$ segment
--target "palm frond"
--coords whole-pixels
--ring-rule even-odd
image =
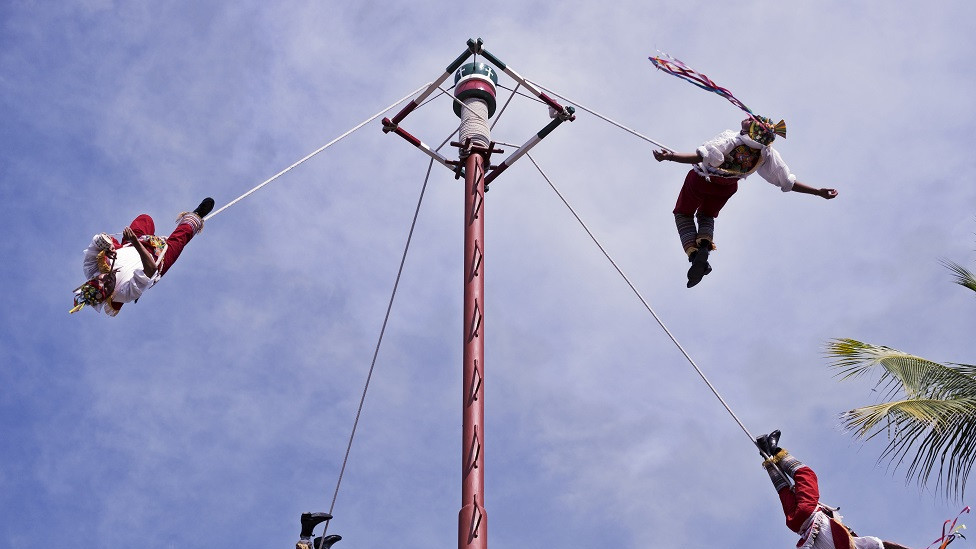
[[[956,263],[948,260],[943,260],[942,264],[951,271],[953,272],[954,278],[954,282],[971,290],[976,291],[976,277],[974,277],[973,273]]]
[[[943,399],[961,395],[976,395],[976,367],[965,365],[943,364],[887,347],[870,344],[851,339],[835,339],[827,343],[826,354],[833,359],[832,366],[841,371],[837,374],[843,379],[857,378],[875,370],[880,367],[878,385],[888,392],[886,398],[893,398],[902,392],[909,398],[930,398]]]
[[[944,484],[947,495],[963,496],[967,479],[976,459],[976,396],[948,400],[910,399],[862,407],[841,414],[845,427],[855,432],[855,436],[866,441],[886,434],[888,443],[879,460],[886,460],[898,467],[907,462],[908,479],[915,478],[921,486],[927,484],[935,472],[937,477],[937,486]]]
[[[976,459],[976,367],[962,364],[943,364],[887,347],[864,343],[853,339],[838,339],[828,342],[826,352],[844,380],[872,373],[878,375],[877,385],[885,391],[888,402],[857,408],[841,415],[842,423],[859,438],[866,441],[884,436],[888,442],[878,461],[888,461],[896,467],[906,465],[909,479],[915,478],[920,485],[926,485],[934,474],[937,488],[942,485],[948,495],[964,496],[966,481]]]

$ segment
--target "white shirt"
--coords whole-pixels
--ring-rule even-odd
[[[701,165],[695,165],[695,171],[704,176],[714,175],[719,177],[744,178],[754,172],[770,183],[779,187],[784,193],[791,190],[796,180],[796,176],[792,173],[777,151],[771,147],[763,145],[755,141],[748,136],[731,130],[727,130],[698,147],[697,151],[703,160]],[[742,145],[759,150],[761,155],[760,159],[750,172],[743,173],[733,173],[718,169],[726,160],[726,156],[729,152]]]
[[[145,290],[152,286],[154,280],[145,274],[141,258],[138,251],[128,243],[116,250],[114,269],[118,269],[114,294],[103,302],[95,305],[96,310],[101,310],[112,317],[119,311],[107,304],[112,301],[122,303],[132,302],[139,298]],[[97,234],[91,245],[85,250],[83,266],[85,276],[89,279],[99,274],[97,263],[97,255],[100,250],[96,247]]]
[[[803,537],[797,545],[798,549],[848,549],[836,547],[831,534],[832,525],[828,517],[822,510],[818,509],[809,517],[800,530]],[[883,549],[883,543],[881,539],[873,536],[865,536],[855,537],[851,537],[855,549]]]

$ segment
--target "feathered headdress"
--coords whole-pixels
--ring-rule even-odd
[[[79,311],[87,305],[93,306],[103,302],[111,296],[111,294],[103,281],[97,275],[74,290],[74,306],[68,313],[74,313]]]
[[[74,306],[68,313],[74,313],[81,310],[86,305],[92,306],[103,302],[111,296],[112,292],[109,291],[105,283],[100,277],[102,275],[96,275],[74,290]],[[114,268],[115,258],[114,254],[110,255],[107,250],[101,250],[96,257],[98,272],[105,274],[112,273]]]
[[[777,123],[773,123],[772,119],[762,116],[754,115],[753,120],[748,132],[750,138],[764,145],[768,145],[772,143],[776,135],[786,138],[786,124],[784,120],[781,120]]]

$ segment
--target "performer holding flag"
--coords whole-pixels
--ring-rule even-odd
[[[771,145],[776,136],[787,137],[785,120],[774,124],[771,119],[756,115],[726,89],[718,86],[706,76],[691,69],[678,60],[666,56],[649,58],[656,67],[706,90],[722,96],[750,115],[742,120],[739,131],[727,130],[700,146],[693,153],[678,153],[666,149],[656,150],[652,154],[658,162],[665,160],[693,165],[682,186],[673,212],[677,229],[682,246],[692,264],[687,274],[689,289],[697,284],[713,269],[708,261],[710,251],[714,250],[714,222],[722,208],[738,189],[738,181],[755,172],[784,192],[792,191],[831,199],[837,196],[837,190],[830,188],[814,188],[798,181],[778,153]]]

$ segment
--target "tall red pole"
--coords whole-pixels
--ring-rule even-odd
[[[459,138],[465,177],[463,346],[462,445],[462,506],[459,512],[458,533],[458,549],[487,549],[487,515],[485,507],[484,468],[484,255],[485,168],[491,153],[488,120],[495,110],[495,86],[498,78],[488,65],[472,63],[463,66],[456,72],[455,111],[461,119]]]
[[[459,514],[459,549],[487,549],[487,521],[484,497],[484,266],[484,180],[483,155],[472,151],[465,163],[465,228],[464,265],[463,417],[462,438],[462,507]]]

